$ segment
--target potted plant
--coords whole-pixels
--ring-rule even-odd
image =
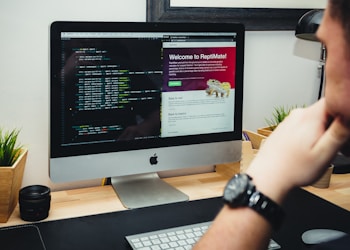
[[[17,143],[18,138],[19,130],[15,129],[9,131],[5,131],[0,128],[0,222],[7,222],[18,202],[19,191],[21,187],[26,160],[28,151]]]
[[[277,106],[279,107],[275,107],[271,118],[269,119],[265,119],[266,122],[268,126],[266,127],[260,128],[257,130],[258,134],[264,135],[265,136],[269,136],[278,125],[288,116],[291,111],[297,107],[297,106],[288,107],[282,106]]]

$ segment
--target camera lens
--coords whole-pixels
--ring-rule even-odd
[[[22,219],[26,221],[37,221],[42,220],[48,217],[50,206],[51,199],[50,188],[40,185],[33,185],[22,188],[19,192],[19,196],[20,214]]]

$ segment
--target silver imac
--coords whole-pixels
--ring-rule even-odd
[[[163,182],[159,177],[160,173],[179,170],[194,170],[220,163],[235,162],[241,159],[244,46],[244,28],[243,24],[193,23],[134,23],[112,22],[55,22],[51,24],[50,43],[50,162],[49,171],[52,182],[65,182],[110,177],[113,185],[124,206],[134,208],[187,200],[188,196]]]

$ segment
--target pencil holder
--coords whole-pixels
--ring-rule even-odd
[[[330,184],[332,173],[333,173],[334,165],[331,164],[329,168],[327,170],[321,177],[320,179],[313,184],[312,185],[313,187],[320,188],[328,188]]]

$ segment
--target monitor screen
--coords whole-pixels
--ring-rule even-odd
[[[64,182],[109,177],[118,177],[115,182],[133,182],[134,175],[141,178],[165,171],[201,167],[221,163],[239,161],[241,153],[244,43],[244,28],[243,24],[187,23],[132,23],[110,22],[54,22],[51,26],[50,41],[51,81],[50,96],[50,177],[55,182]]]

